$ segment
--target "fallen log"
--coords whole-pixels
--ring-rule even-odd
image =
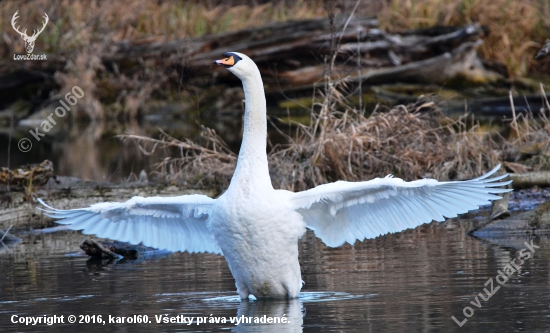
[[[141,245],[134,245],[122,242],[117,242],[97,241],[90,239],[86,239],[79,247],[88,255],[92,257],[104,259],[107,258],[119,260],[123,258],[133,260],[139,260],[155,256],[168,255],[172,253],[171,251],[154,249],[155,248],[148,247]]]
[[[88,255],[94,257],[105,258],[120,259],[125,256],[114,252],[114,248],[108,244],[102,244],[93,240],[86,239],[79,247]],[[113,250],[110,249],[113,248]]]
[[[546,187],[550,186],[550,171],[542,171],[538,172],[518,173],[510,173],[509,176],[513,181],[512,185],[513,185],[514,189],[524,188],[531,187],[535,186]]]
[[[26,186],[46,184],[51,178],[55,179],[53,167],[53,162],[46,160],[39,164],[28,164],[15,169],[9,169],[5,167],[0,167],[0,184],[19,186],[22,185]]]
[[[212,72],[212,59],[219,57],[228,50],[244,52],[256,61],[261,70],[267,70],[274,64],[278,65],[278,70],[287,68],[294,69],[310,65],[312,61],[317,63],[326,55],[330,55],[330,27],[326,19],[288,22],[230,33],[206,36],[200,38],[169,41],[154,40],[138,41],[125,41],[112,45],[102,59],[106,65],[116,63],[120,71],[137,65],[141,67],[145,63],[149,66],[172,66],[183,65],[196,74],[203,72],[208,74]],[[372,58],[377,56],[381,58],[380,63],[392,64],[387,57],[387,52],[392,51],[401,59],[401,64],[420,60],[450,52],[466,42],[479,41],[484,33],[479,25],[472,25],[456,28],[450,32],[443,28],[441,34],[435,36],[388,34],[376,28],[377,20],[369,18],[351,20],[346,29],[333,37],[339,42],[338,51],[341,62],[347,62],[350,57],[356,57],[358,52],[362,57]],[[343,21],[336,28],[337,32],[343,29]],[[219,71],[221,76],[225,71]]]
[[[535,209],[514,214],[504,219],[493,221],[486,221],[469,231],[468,234],[478,237],[485,237],[496,234],[505,234],[509,235],[516,234],[536,234],[540,235],[545,234],[550,234],[550,202],[546,202],[536,207]]]
[[[346,26],[344,20],[337,21],[335,28],[337,33],[333,36],[327,19],[319,19],[272,24],[263,27],[190,39],[166,40],[161,36],[142,40],[114,42],[101,48],[98,55],[102,64],[89,70],[109,72],[113,77],[109,80],[95,83],[98,100],[107,101],[140,88],[142,85],[126,78],[133,78],[142,82],[151,82],[151,73],[158,73],[170,78],[152,89],[181,91],[181,87],[204,87],[219,83],[238,84],[238,80],[228,72],[212,66],[212,61],[228,51],[236,51],[246,53],[254,59],[263,75],[267,93],[290,89],[297,91],[309,90],[313,84],[324,79],[327,73],[325,64],[329,59],[334,45],[336,45],[336,62],[331,74],[334,79],[350,76],[355,82],[369,85],[400,82],[425,83],[438,83],[447,82],[457,75],[467,77],[473,70],[476,81],[481,74],[491,81],[495,75],[484,70],[477,59],[476,48],[484,34],[483,30],[478,24],[455,28],[440,27],[397,34],[387,33],[378,28],[376,19],[368,18],[352,19]],[[69,59],[62,56],[52,56],[52,61],[42,62],[16,62],[0,59],[0,92],[9,97],[4,102],[9,103],[28,91],[30,86],[38,85],[47,91],[43,94],[60,89],[56,85],[56,74],[75,75],[67,72]],[[97,79],[107,77],[103,74],[93,76]],[[109,88],[101,88],[107,81]]]

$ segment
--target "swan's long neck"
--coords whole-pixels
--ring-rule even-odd
[[[262,80],[259,72],[257,69],[245,78],[241,78],[245,95],[245,108],[243,130],[243,138],[238,158],[236,169],[230,185],[238,185],[242,187],[257,189],[259,190],[272,187],[268,169],[266,149],[267,126],[266,111],[266,103]]]

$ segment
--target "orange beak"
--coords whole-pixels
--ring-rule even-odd
[[[215,64],[223,66],[227,68],[228,68],[234,65],[235,64],[235,60],[233,56],[229,56],[229,57],[219,60],[215,60],[214,63]]]

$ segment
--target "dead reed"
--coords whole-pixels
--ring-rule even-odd
[[[532,110],[526,115],[521,114],[516,116],[514,108],[514,116],[510,123],[509,136],[503,149],[505,153],[505,166],[513,172],[537,171],[542,170],[550,170],[550,121],[549,116],[550,104],[546,96],[542,83],[540,89],[544,107],[539,110]],[[533,119],[537,117],[537,122]]]
[[[211,188],[221,191],[227,187],[236,165],[237,155],[231,151],[222,139],[212,129],[204,127],[200,136],[205,140],[204,146],[188,139],[181,141],[174,138],[162,131],[159,139],[156,139],[134,134],[119,135],[122,140],[135,142],[140,150],[144,155],[149,156],[164,152],[169,155],[156,165],[156,171],[151,174],[153,178],[171,183],[183,184],[190,187],[203,188]]]
[[[470,119],[451,120],[445,117],[433,101],[421,100],[408,106],[400,105],[384,112],[375,110],[368,118],[347,103],[336,83],[331,94],[325,94],[325,100],[316,106],[318,111],[312,112],[310,125],[296,124],[295,135],[287,138],[289,144],[274,146],[268,156],[273,187],[296,191],[304,190],[321,184],[338,180],[359,181],[392,174],[406,180],[411,180],[428,177],[442,180],[471,178],[477,176],[498,163],[504,162],[509,172],[550,169],[550,121],[546,115],[550,105],[540,113],[540,121],[535,121],[532,115],[518,117],[509,124],[509,139],[497,132],[483,132],[481,127]],[[157,164],[156,176],[163,181],[183,183],[187,186],[213,188],[221,192],[228,186],[236,164],[236,156],[213,130],[204,127],[202,136],[206,143],[201,145],[189,140],[180,141],[163,133],[159,140],[129,134],[122,137],[127,140],[134,140],[147,155],[164,148],[172,155],[176,150],[179,156],[166,158]],[[524,150],[534,146],[539,150],[531,156],[532,160],[524,160]]]
[[[305,190],[325,183],[339,180],[360,181],[392,174],[406,180],[430,177],[442,180],[472,178],[501,162],[508,162],[509,168],[545,168],[545,163],[527,166],[520,163],[520,152],[525,145],[537,145],[550,156],[550,127],[545,112],[550,111],[550,105],[546,102],[547,109],[540,110],[543,122],[537,124],[532,114],[523,118],[521,125],[515,115],[510,125],[513,134],[508,140],[498,133],[483,132],[477,123],[467,126],[466,119],[453,120],[446,118],[434,102],[422,99],[408,106],[399,105],[386,112],[374,112],[367,118],[348,101],[348,86],[345,78],[335,81],[331,80],[336,52],[332,52],[332,57],[325,59],[326,72],[323,89],[316,90],[316,94],[321,94],[321,101],[312,105],[310,125],[296,124],[295,135],[287,137],[288,144],[274,146],[268,155],[271,179],[274,187],[295,191]],[[181,142],[165,134],[158,140],[125,134],[124,139],[134,140],[146,154],[150,154],[159,148],[177,148],[180,157],[167,157],[157,165],[157,175],[163,180],[171,182],[183,182],[188,186],[215,188],[221,193],[229,184],[236,162],[236,156],[212,130],[204,128],[203,134],[206,144],[202,145],[189,141]],[[337,46],[338,42],[333,38],[331,45]],[[332,14],[327,6],[329,20]],[[541,92],[545,95],[541,84]]]

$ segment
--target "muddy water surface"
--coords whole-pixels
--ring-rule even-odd
[[[215,255],[182,253],[130,262],[96,262],[84,257],[66,255],[78,251],[78,245],[86,237],[76,232],[21,236],[24,241],[0,252],[0,326],[2,331],[130,331],[151,332],[168,331],[307,332],[466,332],[512,332],[517,331],[550,332],[550,243],[548,238],[508,237],[503,246],[467,236],[464,232],[472,222],[467,221],[425,225],[416,229],[335,249],[329,248],[308,232],[301,243],[301,259],[304,287],[300,299],[239,302],[235,292],[234,281],[223,258]],[[534,256],[528,257],[501,287],[495,278],[530,242],[536,246]],[[44,317],[63,316],[63,324],[29,326],[13,322],[25,317]],[[486,301],[477,294],[485,295],[487,281],[492,281],[494,294]],[[68,324],[70,314],[83,323]],[[270,319],[284,322],[276,324],[260,323]],[[108,321],[120,320],[136,322],[119,324]],[[451,317],[464,324],[461,328]],[[168,323],[171,319],[181,323]]]

